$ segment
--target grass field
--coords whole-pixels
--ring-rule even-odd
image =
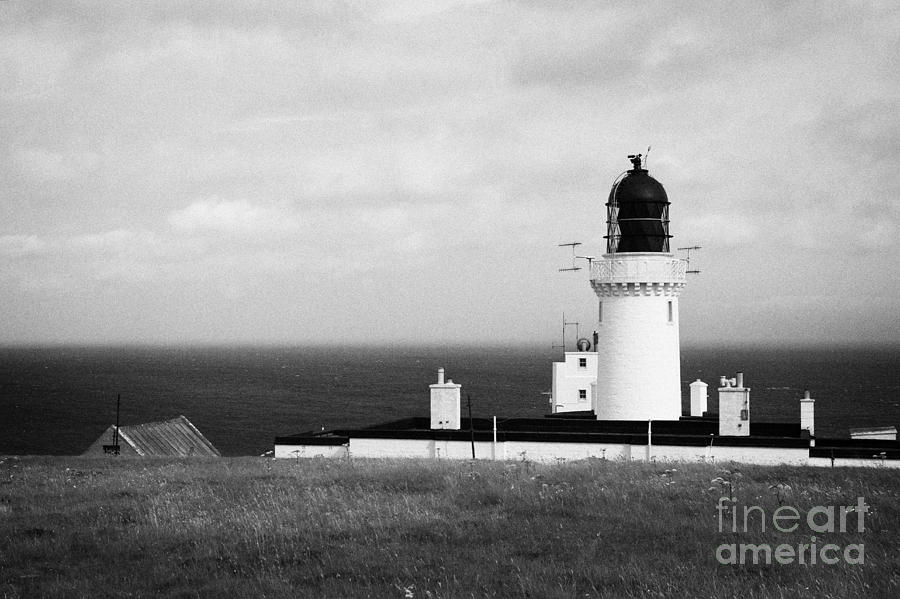
[[[520,462],[473,462],[377,460],[275,460],[262,458],[165,460],[5,457],[0,464],[0,597],[467,597],[900,597],[900,479],[887,469],[827,469],[707,465],[626,463],[597,460],[549,465]],[[757,553],[761,563],[721,564],[715,555],[720,545],[748,543],[798,546],[816,536],[817,550],[830,542],[839,547],[825,556],[840,559],[835,564],[813,563],[806,549],[806,563],[765,563],[765,553]],[[846,532],[814,532],[805,517],[815,506],[854,506],[860,496],[870,506],[860,533],[857,512],[846,512]],[[801,517],[796,531],[780,532],[773,528],[772,515],[780,505],[795,508]],[[738,527],[733,531],[732,501],[719,501],[722,496],[734,498]],[[828,526],[827,510],[813,519],[817,526]],[[752,510],[744,532],[743,507],[760,506]]]

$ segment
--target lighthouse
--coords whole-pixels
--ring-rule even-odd
[[[598,366],[594,410],[598,420],[677,420],[681,415],[681,393],[678,297],[685,284],[687,263],[670,252],[669,203],[665,188],[644,169],[639,155],[629,156],[633,167],[614,182],[607,203],[606,253],[591,265],[591,284],[598,297]]]

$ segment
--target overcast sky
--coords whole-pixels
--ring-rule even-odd
[[[11,0],[0,3],[0,342],[431,342],[505,342],[549,344],[558,338],[562,313],[591,330],[597,304],[585,271],[558,272],[572,257],[559,243],[581,241],[583,253],[602,254],[606,198],[613,180],[630,166],[625,155],[651,149],[648,167],[670,195],[673,246],[702,245],[691,264],[699,269],[680,298],[682,343],[900,343],[900,12],[896,3],[776,2],[364,2],[192,3],[35,2]]]

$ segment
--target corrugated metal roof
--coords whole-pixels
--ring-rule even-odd
[[[196,456],[217,457],[221,454],[185,416],[181,415],[173,420],[124,426],[119,426],[119,444],[132,448],[138,456],[148,457],[157,456],[164,457],[189,457]]]

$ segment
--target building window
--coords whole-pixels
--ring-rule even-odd
[[[603,306],[602,301],[599,302],[598,315],[598,322],[602,323],[603,321]]]
[[[585,389],[579,389],[579,401],[586,401],[587,399],[587,390]]]
[[[579,358],[579,368],[586,368],[587,366],[587,359],[585,358]]]
[[[745,421],[749,420],[749,411],[746,409],[742,409],[740,412],[740,420]]]
[[[668,322],[671,323],[673,322],[673,301],[669,300],[668,303]]]

